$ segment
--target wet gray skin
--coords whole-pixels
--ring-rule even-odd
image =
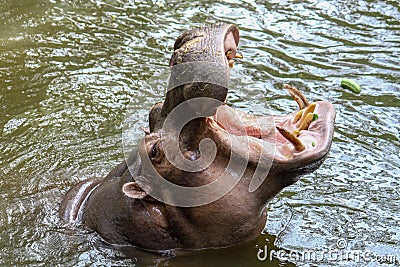
[[[303,95],[288,85],[288,89],[299,105],[299,110],[284,116],[268,116],[258,117],[247,114],[224,105],[228,90],[222,86],[198,82],[177,87],[168,91],[164,103],[155,104],[149,113],[149,129],[145,131],[144,144],[141,153],[133,151],[129,159],[116,166],[104,179],[92,179],[81,182],[67,193],[60,210],[60,216],[68,222],[82,222],[110,243],[126,245],[132,245],[151,250],[162,250],[178,248],[193,249],[230,246],[257,238],[264,228],[266,221],[265,205],[285,187],[297,181],[300,176],[311,172],[318,168],[328,154],[332,141],[335,110],[329,102],[321,101],[309,104]],[[208,184],[219,178],[227,167],[230,160],[242,160],[240,155],[247,155],[247,163],[244,173],[234,188],[221,198],[208,204],[194,207],[182,207],[164,204],[145,192],[137,182],[137,178],[145,174],[147,166],[141,157],[144,153],[159,174],[175,184],[188,187],[195,187]],[[206,61],[221,66],[228,78],[231,61],[238,56],[236,49],[239,41],[239,31],[235,25],[219,24],[185,32],[176,40],[170,66],[176,66],[195,62]],[[182,171],[166,159],[161,140],[164,133],[163,124],[172,110],[184,101],[198,97],[207,97],[220,101],[220,105],[205,105],[208,114],[185,125],[180,134],[180,148],[185,158],[194,161],[200,158],[199,144],[202,139],[209,138],[215,142],[217,149],[214,161],[205,169],[197,172]],[[266,178],[255,191],[249,190],[257,165],[262,166]],[[244,145],[234,147],[227,141],[232,134],[239,139],[246,138]],[[262,158],[260,152],[274,146],[274,151]],[[263,165],[263,161],[270,161],[272,165]],[[318,114],[318,120],[313,120],[314,114]],[[272,121],[278,130],[271,127]]]

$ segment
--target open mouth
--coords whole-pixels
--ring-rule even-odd
[[[249,162],[256,164],[263,162],[266,157],[273,160],[275,168],[283,170],[292,170],[306,169],[311,171],[317,168],[326,156],[332,142],[335,113],[333,106],[329,102],[321,101],[309,103],[302,93],[292,86],[286,85],[286,89],[298,104],[299,110],[284,116],[254,116],[231,108],[224,104],[209,108],[206,103],[200,107],[200,114],[211,114],[206,119],[206,124],[218,146],[225,152],[230,151],[239,156],[248,155]],[[237,49],[239,41],[239,31],[236,26],[223,24],[211,28],[203,29],[194,32],[190,31],[184,34],[178,39],[174,48],[175,50],[170,62],[171,66],[187,62],[191,63],[199,61],[210,62],[203,68],[210,70],[210,64],[224,65],[221,76],[225,74],[225,67],[234,67],[234,59],[243,58]],[[198,97],[206,97],[218,100],[225,104],[228,89],[209,82],[202,90],[199,86],[190,84],[181,90],[169,91],[163,107],[164,117],[183,100]],[[232,147],[232,139],[236,142]],[[208,113],[203,110],[212,110]]]
[[[333,105],[326,101],[322,101],[314,102],[310,104],[306,98],[299,90],[294,87],[289,85],[285,85],[286,89],[299,106],[299,110],[288,115],[280,116],[255,116],[236,110],[225,105],[219,107],[215,115],[207,119],[209,127],[217,135],[215,140],[219,140],[220,144],[226,149],[232,145],[229,140],[231,140],[230,136],[234,135],[236,140],[243,143],[233,152],[239,155],[249,151],[249,160],[256,164],[260,159],[261,150],[267,151],[268,156],[273,158],[274,162],[282,165],[286,168],[297,168],[300,166],[306,166],[316,162],[321,162],[326,157],[331,145],[333,134],[333,128],[335,116],[335,111]],[[224,43],[224,48],[225,54],[229,67],[233,67],[235,59],[243,57],[237,50],[239,35],[237,28],[232,28],[226,35]],[[316,169],[311,166],[310,169]]]
[[[245,153],[249,153],[249,161],[257,164],[260,160],[260,151],[267,151],[268,157],[272,157],[274,162],[279,164],[290,165],[288,168],[297,168],[308,165],[323,160],[329,151],[332,140],[335,111],[331,103],[324,101],[320,101],[309,104],[307,100],[301,92],[292,86],[285,85],[286,88],[299,105],[299,110],[288,115],[282,116],[255,116],[236,110],[225,105],[219,107],[215,115],[207,120],[209,128],[213,133],[219,145],[227,149],[232,146],[231,141],[232,134],[241,143],[233,153],[240,155]]]

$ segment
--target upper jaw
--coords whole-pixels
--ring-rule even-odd
[[[177,39],[174,45],[174,51],[170,60],[170,66],[185,63],[190,63],[202,61],[221,64],[227,67],[229,66],[229,60],[236,56],[236,48],[239,42],[239,31],[236,25],[230,24],[217,24],[215,25],[193,29],[186,31],[180,36]],[[228,50],[231,50],[235,53],[227,55]]]
[[[174,45],[174,51],[170,60],[171,72],[165,101],[156,120],[152,123],[153,127],[151,127],[153,131],[160,130],[167,116],[179,105],[188,100],[201,97],[214,99],[220,102],[216,105],[212,104],[201,109],[206,111],[200,115],[208,115],[215,113],[216,108],[225,102],[228,90],[229,74],[229,68],[232,58],[242,57],[236,55],[236,50],[239,40],[239,31],[236,25],[230,24],[218,24],[211,26],[189,30],[183,33],[176,41]],[[199,114],[199,111],[193,110],[193,114]]]

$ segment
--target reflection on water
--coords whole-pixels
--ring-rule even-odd
[[[148,265],[169,266],[213,266],[253,266],[257,264],[257,252],[267,244],[270,249],[280,249],[290,252],[334,247],[340,237],[346,239],[346,250],[368,250],[380,255],[400,255],[399,177],[400,173],[399,109],[400,105],[399,67],[400,45],[400,6],[398,1],[269,1],[262,4],[251,1],[202,2],[198,3],[163,1],[122,1],[4,0],[0,6],[0,150],[0,262],[2,266],[144,266]],[[269,206],[269,220],[264,234],[256,241],[239,247],[199,252],[189,256],[153,255],[137,251],[130,260],[123,251],[99,244],[98,236],[86,230],[65,225],[57,219],[57,208],[62,196],[73,184],[85,178],[104,175],[123,158],[121,136],[124,112],[132,98],[141,104],[137,114],[146,114],[152,104],[162,99],[148,88],[147,81],[167,68],[174,40],[187,27],[217,21],[237,23],[241,31],[240,49],[246,57],[235,65],[232,78],[238,86],[229,94],[229,102],[237,108],[257,113],[257,107],[267,101],[276,115],[295,109],[296,105],[282,88],[282,83],[290,83],[300,88],[311,100],[326,99],[333,102],[338,113],[334,143],[329,157],[321,168],[285,190]],[[337,86],[343,77],[356,79],[362,87],[361,94],[354,94]],[[284,266],[291,263],[276,260],[262,262],[261,266]],[[319,266],[337,266],[337,261],[325,259],[314,263]],[[355,266],[354,261],[343,261],[342,265]],[[298,267],[311,262],[297,261]]]

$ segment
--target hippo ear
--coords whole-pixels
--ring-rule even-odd
[[[122,188],[123,193],[127,196],[134,199],[142,199],[146,197],[147,195],[147,193],[135,182],[127,182],[129,183],[125,183]]]
[[[147,128],[143,127],[142,129],[145,134],[145,135],[149,135],[150,133],[150,128]]]

